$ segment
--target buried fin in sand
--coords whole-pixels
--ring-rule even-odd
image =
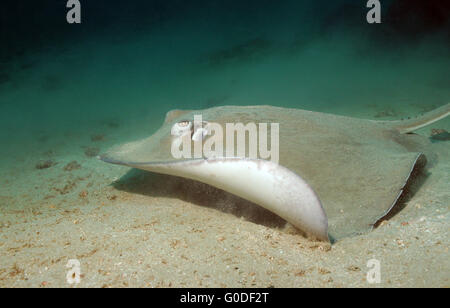
[[[450,108],[449,104],[413,120],[401,121],[376,121],[294,109],[265,106],[226,106],[196,111],[178,111],[169,112],[163,125],[155,134],[143,140],[116,146],[100,157],[104,161],[158,173],[183,177],[203,182],[253,202],[275,213],[299,229],[321,240],[335,240],[369,231],[377,222],[388,214],[400,199],[408,182],[413,179],[416,169],[424,166],[426,162],[424,153],[429,148],[430,140],[421,136],[407,133],[443,118],[449,114]],[[197,128],[193,119],[199,114],[202,118],[202,123],[208,125],[213,123],[218,127],[226,127],[227,123],[243,123],[247,129],[253,127],[248,123],[268,124],[264,137],[275,136],[278,140],[269,140],[265,147],[272,146],[271,153],[278,156],[276,160],[268,159],[267,153],[257,152],[255,157],[246,155],[256,143],[248,130],[242,139],[234,140],[235,135],[219,134],[216,129]],[[174,141],[181,143],[184,137],[194,147],[215,143],[215,149],[221,148],[223,154],[174,157],[173,152]],[[246,148],[240,152],[233,148],[242,140]],[[265,144],[260,132],[257,144]],[[274,122],[279,126],[270,126]]]

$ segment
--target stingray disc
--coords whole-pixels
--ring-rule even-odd
[[[145,139],[116,146],[100,157],[106,162],[124,165],[154,172],[189,178],[206,183],[251,201],[270,210],[300,229],[320,239],[337,239],[371,230],[378,220],[388,214],[398,200],[416,165],[423,165],[424,159],[422,151],[429,144],[426,137],[401,133],[416,124],[380,122],[308,111],[267,106],[224,106],[205,110],[191,111],[175,111],[169,112],[163,125],[156,133]],[[227,123],[255,124],[258,129],[260,123],[267,123],[266,139],[247,133],[243,138],[246,149],[240,152],[236,149],[240,137],[227,141]],[[206,155],[201,151],[195,155],[194,150],[214,143],[214,155]],[[250,153],[255,144],[271,148],[271,158],[260,151]],[[191,145],[191,156],[174,155],[174,149],[186,148]],[[222,132],[210,128],[212,123],[224,128]],[[201,116],[201,125],[195,125],[196,116]],[[274,141],[272,132],[278,133],[278,140]],[[448,104],[444,111],[448,113]],[[441,111],[437,116],[443,117]],[[420,126],[427,122],[422,120]]]

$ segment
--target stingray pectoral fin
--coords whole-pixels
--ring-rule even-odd
[[[220,158],[222,159],[194,160],[167,163],[145,164],[121,163],[129,166],[153,172],[183,177],[199,181],[223,190],[255,203],[278,215],[299,229],[321,240],[329,241],[328,232],[328,219],[320,201],[313,189],[297,174],[282,166],[269,161],[234,158]],[[106,162],[119,163],[104,158]]]

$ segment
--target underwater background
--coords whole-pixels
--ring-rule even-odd
[[[161,125],[167,112],[173,109],[202,109],[224,105],[273,105],[374,119],[399,119],[420,114],[450,102],[450,2],[437,0],[381,0],[382,24],[369,24],[366,20],[368,9],[364,0],[307,1],[303,0],[141,0],[127,1],[81,0],[81,24],[67,24],[66,0],[29,1],[2,1],[0,9],[0,208],[2,212],[0,226],[2,256],[0,282],[10,285],[38,285],[55,278],[54,286],[63,285],[64,276],[60,276],[58,267],[44,280],[38,274],[43,264],[28,259],[44,259],[50,264],[66,265],[44,257],[46,251],[58,251],[45,245],[34,247],[25,246],[50,221],[71,215],[70,222],[85,220],[91,206],[114,202],[118,195],[111,184],[126,172],[98,161],[95,157],[114,144],[149,136]],[[72,239],[76,255],[90,258],[103,248],[86,247]],[[157,272],[152,274],[156,281],[152,286],[169,286]],[[34,279],[24,280],[27,268],[33,268]],[[450,129],[448,119],[433,129]],[[280,285],[296,286],[291,280],[281,280]],[[278,283],[262,279],[264,287]],[[54,239],[56,230],[48,228],[48,235]],[[64,248],[67,237],[56,238]],[[69,256],[64,250],[53,255]],[[75,205],[86,209],[72,212]],[[133,211],[123,208],[122,216]],[[17,245],[6,243],[19,238]],[[431,127],[422,131],[430,136]],[[116,279],[105,284],[117,285]],[[119,226],[124,222],[118,220],[113,223]]]
[[[444,1],[382,1],[382,24],[368,24],[366,20],[367,9],[365,1],[238,1],[115,1],[81,1],[82,24],[66,23],[66,1],[47,1],[10,1],[2,5],[0,21],[0,93],[2,138],[11,138],[10,130],[14,130],[15,139],[63,131],[75,127],[94,127],[106,119],[117,119],[127,124],[146,123],[150,130],[158,127],[167,111],[173,109],[200,109],[221,105],[273,105],[371,117],[403,117],[443,104],[450,95],[449,56],[449,4]],[[376,106],[383,106],[381,113]]]

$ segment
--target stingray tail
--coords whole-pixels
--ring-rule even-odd
[[[386,121],[386,123],[396,129],[401,133],[409,133],[429,125],[442,119],[450,115],[450,103],[448,103],[440,107],[417,117],[412,119],[403,120],[395,121]]]

